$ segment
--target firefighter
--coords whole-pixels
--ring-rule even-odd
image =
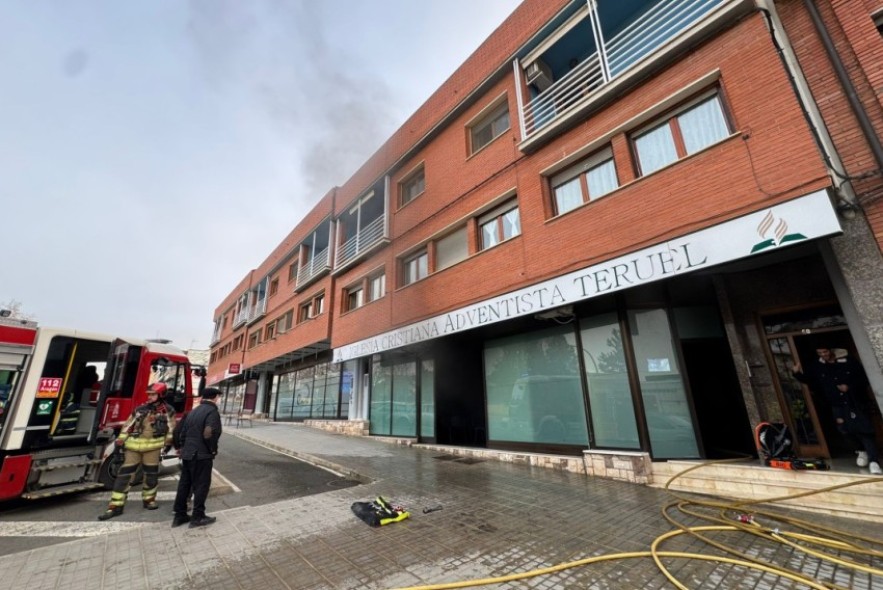
[[[140,464],[143,472],[142,497],[144,509],[153,510],[158,508],[156,501],[160,457],[163,450],[171,447],[175,422],[175,409],[164,400],[168,387],[162,383],[155,383],[147,387],[148,402],[136,408],[123,426],[115,443],[119,450],[124,450],[125,456],[114,483],[111,499],[107,510],[98,517],[99,520],[106,520],[122,514],[131,484],[132,477]]]

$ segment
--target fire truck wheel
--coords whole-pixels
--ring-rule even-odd
[[[112,461],[112,456],[106,459],[102,464],[99,476],[99,480],[104,486],[105,490],[112,490],[117,473],[118,466],[121,464]],[[141,467],[139,466],[133,477],[131,485],[141,485],[143,478],[143,473]]]

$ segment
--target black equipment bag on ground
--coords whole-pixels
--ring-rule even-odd
[[[826,460],[819,458],[798,458],[794,450],[793,439],[787,424],[782,423],[760,422],[755,429],[755,442],[760,457],[764,464],[771,467],[793,470],[826,470],[831,469]]]
[[[372,502],[356,502],[352,504],[351,509],[356,516],[371,526],[375,527],[401,521],[409,517],[410,513],[406,511],[401,506],[394,506],[381,496],[379,496]]]

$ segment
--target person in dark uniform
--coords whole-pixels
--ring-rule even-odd
[[[222,433],[221,418],[215,401],[221,392],[215,388],[205,388],[202,393],[202,399],[199,405],[184,418],[175,437],[177,447],[183,464],[174,505],[174,516],[171,527],[177,527],[189,522],[190,529],[215,523],[216,519],[205,514],[205,502],[210,488],[213,464],[213,460],[217,453],[219,439]],[[193,505],[192,518],[187,512],[187,501],[193,493]]]
[[[883,474],[880,466],[867,394],[868,382],[864,369],[859,362],[848,355],[846,350],[828,348],[820,346],[815,350],[819,360],[804,368],[799,362],[794,364],[791,370],[797,380],[807,385],[817,394],[823,395],[830,405],[837,429],[854,448],[857,455],[856,463],[860,467],[868,467],[871,474],[876,475]]]
[[[123,463],[116,477],[110,502],[106,511],[99,516],[99,520],[106,520],[123,514],[132,478],[140,464],[144,477],[142,491],[142,501],[145,509],[154,510],[158,508],[156,501],[160,457],[163,447],[171,447],[173,430],[175,426],[175,410],[163,400],[168,389],[165,384],[157,382],[147,387],[147,403],[137,406],[123,426],[115,442],[116,446],[124,449],[125,454]]]

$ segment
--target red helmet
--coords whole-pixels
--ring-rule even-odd
[[[167,392],[168,388],[166,384],[160,382],[156,382],[148,386],[147,390],[148,394],[156,394],[160,398],[164,398]]]

